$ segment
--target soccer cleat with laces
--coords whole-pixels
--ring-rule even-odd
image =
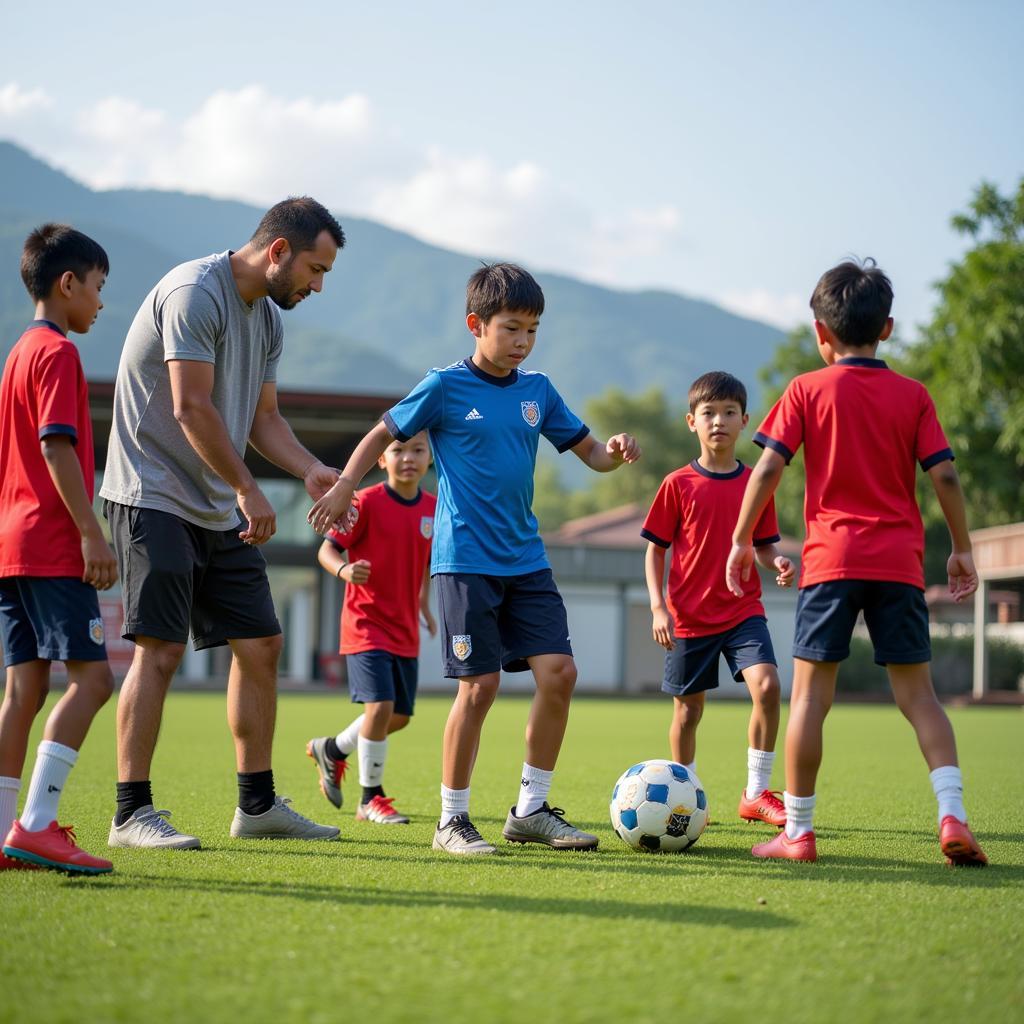
[[[940,827],[940,844],[948,866],[965,866],[982,867],[988,865],[988,860],[965,822],[961,822],[954,815],[946,815],[942,820]]]
[[[496,847],[483,838],[469,819],[468,814],[455,815],[443,828],[439,823],[435,831],[432,846],[434,850],[460,855],[478,855],[493,854],[497,852]]]
[[[816,841],[814,832],[810,831],[792,840],[787,837],[784,830],[771,840],[754,846],[751,852],[755,857],[771,859],[786,859],[811,862],[816,861]]]
[[[341,809],[343,802],[343,796],[341,786],[349,764],[346,759],[336,760],[328,756],[326,752],[327,737],[311,739],[306,746],[306,753],[315,763],[318,771],[320,788],[323,794],[334,807]]]
[[[396,810],[393,805],[393,798],[377,795],[372,798],[368,803],[359,805],[355,815],[357,821],[369,821],[376,824],[389,825],[410,824],[410,819]]]
[[[771,791],[766,789],[754,798],[747,798],[745,789],[741,795],[738,810],[739,818],[748,821],[761,821],[779,827],[784,827],[786,823],[786,812],[784,804],[779,798],[779,791]]]
[[[333,840],[338,838],[340,831],[338,827],[320,825],[293,810],[287,797],[275,796],[273,807],[258,815],[250,815],[236,807],[230,830],[231,836],[235,838],[324,840]]]
[[[556,849],[585,850],[595,849],[598,845],[598,837],[583,831],[568,823],[564,817],[565,811],[561,808],[549,806],[545,801],[541,808],[531,814],[520,817],[516,816],[514,807],[510,809],[503,831],[503,836],[507,841],[519,843],[539,843]]]
[[[3,854],[14,859],[45,868],[66,872],[70,874],[103,874],[113,871],[113,865],[110,861],[92,856],[77,846],[73,826],[61,826],[54,820],[44,829],[28,832],[16,819],[3,844]]]
[[[171,811],[165,809],[157,810],[150,804],[136,809],[130,817],[121,825],[116,825],[116,818],[112,821],[108,839],[108,846],[114,848],[189,849],[199,849],[201,844],[198,837],[180,832],[170,824]]]

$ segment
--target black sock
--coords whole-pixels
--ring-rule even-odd
[[[325,744],[324,750],[328,757],[334,760],[345,760],[349,756],[342,752],[338,746],[334,737],[328,737]]]
[[[237,773],[239,793],[239,808],[245,813],[251,815],[260,815],[271,809],[274,804],[275,795],[272,769],[260,772]]]
[[[364,805],[368,804],[374,797],[379,796],[383,797],[385,795],[383,787],[378,785],[379,786],[364,786],[362,794],[361,803]]]
[[[153,803],[150,779],[141,781],[117,782],[116,786],[117,806],[114,823],[118,826],[122,825],[131,817],[135,810]]]

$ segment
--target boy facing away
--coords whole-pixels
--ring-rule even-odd
[[[431,460],[427,433],[422,431],[404,441],[393,440],[378,461],[388,480],[357,493],[354,503],[360,514],[347,534],[331,529],[319,550],[318,561],[325,570],[346,583],[341,625],[340,653],[345,655],[351,700],[364,705],[364,711],[338,735],[309,740],[307,753],[317,765],[322,793],[338,809],[343,803],[341,783],[347,768],[347,756],[358,749],[359,779],[363,791],[355,818],[385,825],[408,824],[409,818],[397,811],[382,787],[389,735],[406,727],[413,714],[418,681],[419,625],[421,616],[432,637],[438,628],[431,613],[429,564],[436,498],[419,487]]]
[[[876,355],[877,346],[893,332],[891,282],[872,261],[843,263],[822,275],[811,298],[816,338],[826,368],[795,377],[754,436],[764,451],[748,482],[726,567],[729,589],[739,597],[751,569],[753,531],[785,468],[802,443],[805,450],[806,482],[805,509],[806,526],[794,642],[794,678],[786,740],[786,829],[770,842],[753,847],[754,856],[812,861],[817,858],[813,819],[816,779],[821,760],[823,723],[833,701],[839,663],[849,655],[850,638],[859,613],[863,612],[878,663],[886,667],[897,705],[915,730],[938,803],[940,845],[948,864],[983,866],[987,859],[967,826],[953,729],[933,690],[929,667],[930,641],[923,572],[923,526],[915,495],[915,461],[928,473],[949,527],[953,550],[947,564],[950,593],[960,602],[978,588],[962,493],[951,450],[925,386],[891,371]]]
[[[736,377],[724,372],[710,372],[695,380],[689,391],[688,427],[699,436],[700,457],[665,477],[640,532],[649,541],[644,566],[653,617],[652,636],[667,651],[662,691],[673,696],[674,710],[669,736],[672,759],[696,773],[696,732],[703,713],[706,692],[718,686],[719,656],[724,655],[736,682],[746,682],[753,704],[748,730],[747,781],[737,809],[742,819],[784,826],[786,810],[769,787],[780,714],[780,687],[773,647],[760,597],[760,583],[756,573],[743,583],[742,600],[736,601],[726,587],[719,568],[730,547],[732,529],[751,470],[735,459],[736,442],[748,421],[746,388]],[[789,588],[795,572],[791,561],[779,554],[774,544],[780,539],[773,500],[768,500],[753,532],[753,546],[759,565],[777,571],[776,584]],[[663,588],[666,551],[672,551],[667,604]]]
[[[35,304],[35,317],[9,354],[0,384],[0,625],[7,685],[0,713],[0,837],[4,837],[0,871],[30,864],[74,873],[97,874],[112,871],[111,861],[89,855],[76,845],[73,828],[57,823],[58,802],[92,720],[114,690],[108,663],[97,590],[110,588],[116,580],[116,562],[93,511],[94,453],[87,385],[79,354],[68,333],[87,333],[102,307],[100,293],[109,270],[108,256],[97,242],[67,225],[45,224],[27,236],[21,259],[21,276]],[[47,719],[21,818],[14,820],[31,725],[48,693],[51,661],[65,662],[68,688]]]
[[[528,272],[513,264],[496,264],[480,268],[468,281],[466,324],[476,341],[474,356],[441,370],[433,370],[361,440],[336,485],[312,507],[308,520],[322,534],[347,511],[356,485],[392,439],[404,440],[427,428],[440,481],[432,562],[441,619],[445,676],[458,679],[458,692],[444,731],[441,815],[433,840],[434,849],[465,855],[494,854],[497,849],[480,835],[469,817],[470,783],[484,721],[497,693],[501,671],[532,671],[537,686],[526,730],[526,750],[518,801],[508,814],[502,835],[509,841],[541,843],[559,849],[592,849],[599,840],[567,823],[561,810],[546,802],[565,729],[576,676],[564,605],[554,582],[532,510],[534,466],[541,433],[561,452],[572,451],[593,470],[606,473],[641,457],[635,439],[624,433],[600,443],[568,408],[545,374],[520,370],[533,347],[545,300],[541,288]]]

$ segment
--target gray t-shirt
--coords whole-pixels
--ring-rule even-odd
[[[143,302],[128,333],[117,372],[111,433],[101,496],[117,503],[169,512],[206,529],[227,530],[239,523],[234,489],[204,463],[189,443],[174,416],[168,362],[177,359],[210,363],[215,366],[212,400],[239,455],[244,454],[263,382],[274,381],[284,341],[280,315],[270,300],[264,297],[249,305],[241,297],[230,268],[229,251],[179,265],[164,276]]]

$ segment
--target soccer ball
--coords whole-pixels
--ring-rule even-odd
[[[682,765],[668,760],[652,759],[632,766],[623,773],[613,788],[610,806],[611,823],[617,835],[633,849],[650,852],[682,852],[694,844],[705,828],[708,818],[707,800],[702,784],[695,774]]]

